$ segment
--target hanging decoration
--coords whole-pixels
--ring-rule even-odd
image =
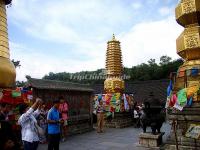
[[[105,105],[105,108],[107,112],[122,112],[129,111],[131,103],[132,105],[133,103],[133,95],[131,94],[124,94],[116,93],[110,94],[111,93],[107,94],[99,94],[95,95],[94,100],[93,106],[94,110],[94,113],[99,103],[99,100],[103,100],[103,104]]]

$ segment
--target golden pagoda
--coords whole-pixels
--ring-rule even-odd
[[[0,0],[0,88],[10,88],[14,86],[15,84],[16,73],[15,68],[13,64],[10,60],[9,44],[8,37],[7,19],[6,10],[6,5],[7,5],[11,4],[12,0]]]
[[[187,99],[189,95],[192,99],[192,103],[188,105],[188,103],[180,112],[175,109],[171,109],[168,113],[168,118],[172,124],[172,130],[168,139],[166,143],[165,150],[178,149],[188,149],[193,150],[200,149],[200,145],[196,143],[200,143],[200,139],[196,139],[192,135],[188,134],[189,132],[193,133],[194,126],[198,125],[200,122],[199,111],[200,113],[200,101],[199,92],[195,91],[200,87],[200,29],[200,0],[180,0],[180,2],[176,8],[175,13],[176,11],[176,19],[177,23],[184,27],[184,31],[181,34],[176,40],[177,46],[177,51],[178,55],[184,59],[184,65],[180,66],[176,76],[173,90],[175,94],[179,90],[186,88],[187,90]],[[196,133],[194,131],[194,136]]]
[[[178,38],[176,42],[177,42],[177,51],[178,55],[182,57],[185,61],[183,65],[179,68],[178,74],[185,74],[182,76],[185,78],[177,78],[177,82],[176,87],[178,90],[184,87],[189,87],[194,85],[195,84],[199,84],[199,77],[193,78],[187,77],[186,71],[195,68],[200,69],[200,18],[200,1],[198,0],[181,0],[177,7],[176,8],[176,19],[178,23],[179,24],[185,28],[183,32]],[[188,79],[187,80],[187,81],[184,80]]]
[[[106,73],[107,77],[105,81],[104,82],[104,89],[106,93],[122,93],[124,90],[124,82],[122,78],[123,73],[122,56],[121,52],[120,43],[119,41],[115,39],[115,35],[113,34],[112,40],[107,42],[106,62]]]

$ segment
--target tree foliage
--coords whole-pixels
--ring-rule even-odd
[[[12,60],[13,65],[14,63],[15,68],[20,67],[21,67],[20,61],[17,60],[16,62],[13,58]]]
[[[124,67],[124,74],[130,78],[124,79],[127,81],[136,81],[155,80],[164,79],[168,78],[170,73],[172,72],[176,72],[177,71],[179,66],[183,64],[183,60],[181,59],[173,60],[172,62],[172,58],[167,56],[162,56],[159,63],[156,63],[155,59],[151,59],[145,63],[140,64],[136,66],[134,66],[130,68]],[[83,83],[94,84],[103,83],[106,77],[105,74],[105,70],[103,69],[99,69],[95,71],[83,71],[75,73],[70,73],[66,72],[56,73],[51,72],[47,75],[44,76],[43,79],[66,81]]]

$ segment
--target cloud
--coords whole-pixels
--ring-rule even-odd
[[[131,6],[134,7],[132,8],[136,10],[141,8],[142,6],[143,5],[139,2],[133,2]]]
[[[15,0],[12,7],[8,10],[8,19],[10,20],[10,24],[16,28],[12,29],[19,32],[9,34],[11,37],[11,58],[22,61],[21,62],[22,67],[17,69],[17,80],[25,80],[25,75],[31,75],[31,76],[39,79],[50,72],[75,72],[85,70],[94,70],[105,67],[107,41],[112,38],[112,33],[116,33],[116,38],[121,42],[124,66],[130,67],[145,62],[151,58],[155,58],[158,60],[160,56],[167,55],[176,58],[178,57],[176,53],[176,39],[181,32],[181,27],[175,22],[174,15],[170,13],[171,6],[163,6],[156,7],[156,12],[160,12],[159,14],[154,11],[153,7],[158,6],[158,0],[153,0],[143,1],[143,3],[139,0],[133,2],[129,1],[120,1],[100,0],[93,1],[89,0],[75,0],[74,1],[68,0],[57,1],[51,0],[46,1],[36,0]],[[40,47],[33,44],[33,40],[36,43],[42,43]],[[165,18],[160,18],[163,14]]]
[[[93,58],[93,59],[83,61],[72,59],[74,58],[68,59],[61,59],[57,57],[53,57],[39,53],[35,50],[31,50],[30,49],[31,53],[27,53],[26,50],[31,48],[27,48],[26,45],[18,44],[11,42],[10,46],[11,48],[11,58],[13,58],[16,60],[20,60],[21,67],[17,69],[17,80],[21,81],[22,80],[26,80],[24,75],[29,75],[32,77],[37,78],[41,78],[46,74],[50,72],[54,72],[54,73],[67,71],[65,72],[77,72],[83,70],[94,70],[98,68],[102,68],[104,67],[104,63],[105,62],[100,59]],[[103,58],[102,55],[101,58]]]
[[[134,26],[127,32],[116,36],[117,39],[121,41],[121,45],[123,56],[123,60],[124,66],[129,67],[145,62],[151,58],[154,58],[158,61],[161,55],[168,55],[174,59],[179,57],[176,53],[176,39],[181,32],[182,28],[175,22],[173,17],[168,18],[160,21],[148,22],[140,23]],[[64,72],[62,71],[71,72],[75,72],[85,70],[94,70],[100,68],[104,68],[105,64],[106,44],[107,40],[103,43],[85,43],[84,48],[89,50],[88,55],[92,56],[91,58],[83,61],[74,59],[73,58],[69,59],[62,59],[42,54],[35,50],[32,50],[24,45],[18,45],[14,43],[11,43],[11,50],[14,49],[11,53],[14,58],[21,61],[22,67],[17,70],[17,80],[24,80],[26,75],[30,75],[36,78],[40,78],[49,73],[50,72]],[[26,53],[28,48],[31,53]]]
[[[176,39],[180,34],[182,30],[182,29],[175,21],[174,17],[169,17],[169,18],[157,21],[147,22],[140,23],[132,27],[130,31],[121,35],[120,34],[123,55],[124,65],[130,67],[141,63],[146,62],[151,58],[155,58],[158,61],[161,55],[167,55],[175,59],[179,57],[176,53]]]
[[[172,13],[174,10],[174,8],[164,7],[163,7],[158,10],[161,16],[164,16],[172,14]]]
[[[129,24],[127,21],[131,19],[134,13],[130,13],[129,9],[122,7],[120,2],[116,3],[112,3],[111,1],[103,0],[105,1],[99,0],[92,1],[90,0],[84,0],[84,4],[82,0],[78,0],[74,1],[68,0],[59,1],[55,2],[54,0],[47,1],[42,3],[37,0],[32,1],[20,0],[13,2],[13,6],[9,12],[9,15],[13,23],[18,24],[19,29],[20,28],[28,34],[36,38],[53,42],[60,43],[71,43],[76,44],[85,39],[87,40],[95,37],[98,37],[99,33],[108,35],[111,30],[111,34],[116,30],[120,31]],[[20,22],[20,24],[17,23]]]

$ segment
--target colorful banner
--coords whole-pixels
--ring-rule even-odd
[[[130,107],[133,103],[133,95],[125,94],[115,93],[113,94],[101,94],[95,95],[94,100],[94,104],[93,102],[94,111],[92,112],[95,112],[95,110],[98,104],[99,100],[103,100],[103,102],[105,106],[106,111],[109,112],[120,112],[129,111]]]

